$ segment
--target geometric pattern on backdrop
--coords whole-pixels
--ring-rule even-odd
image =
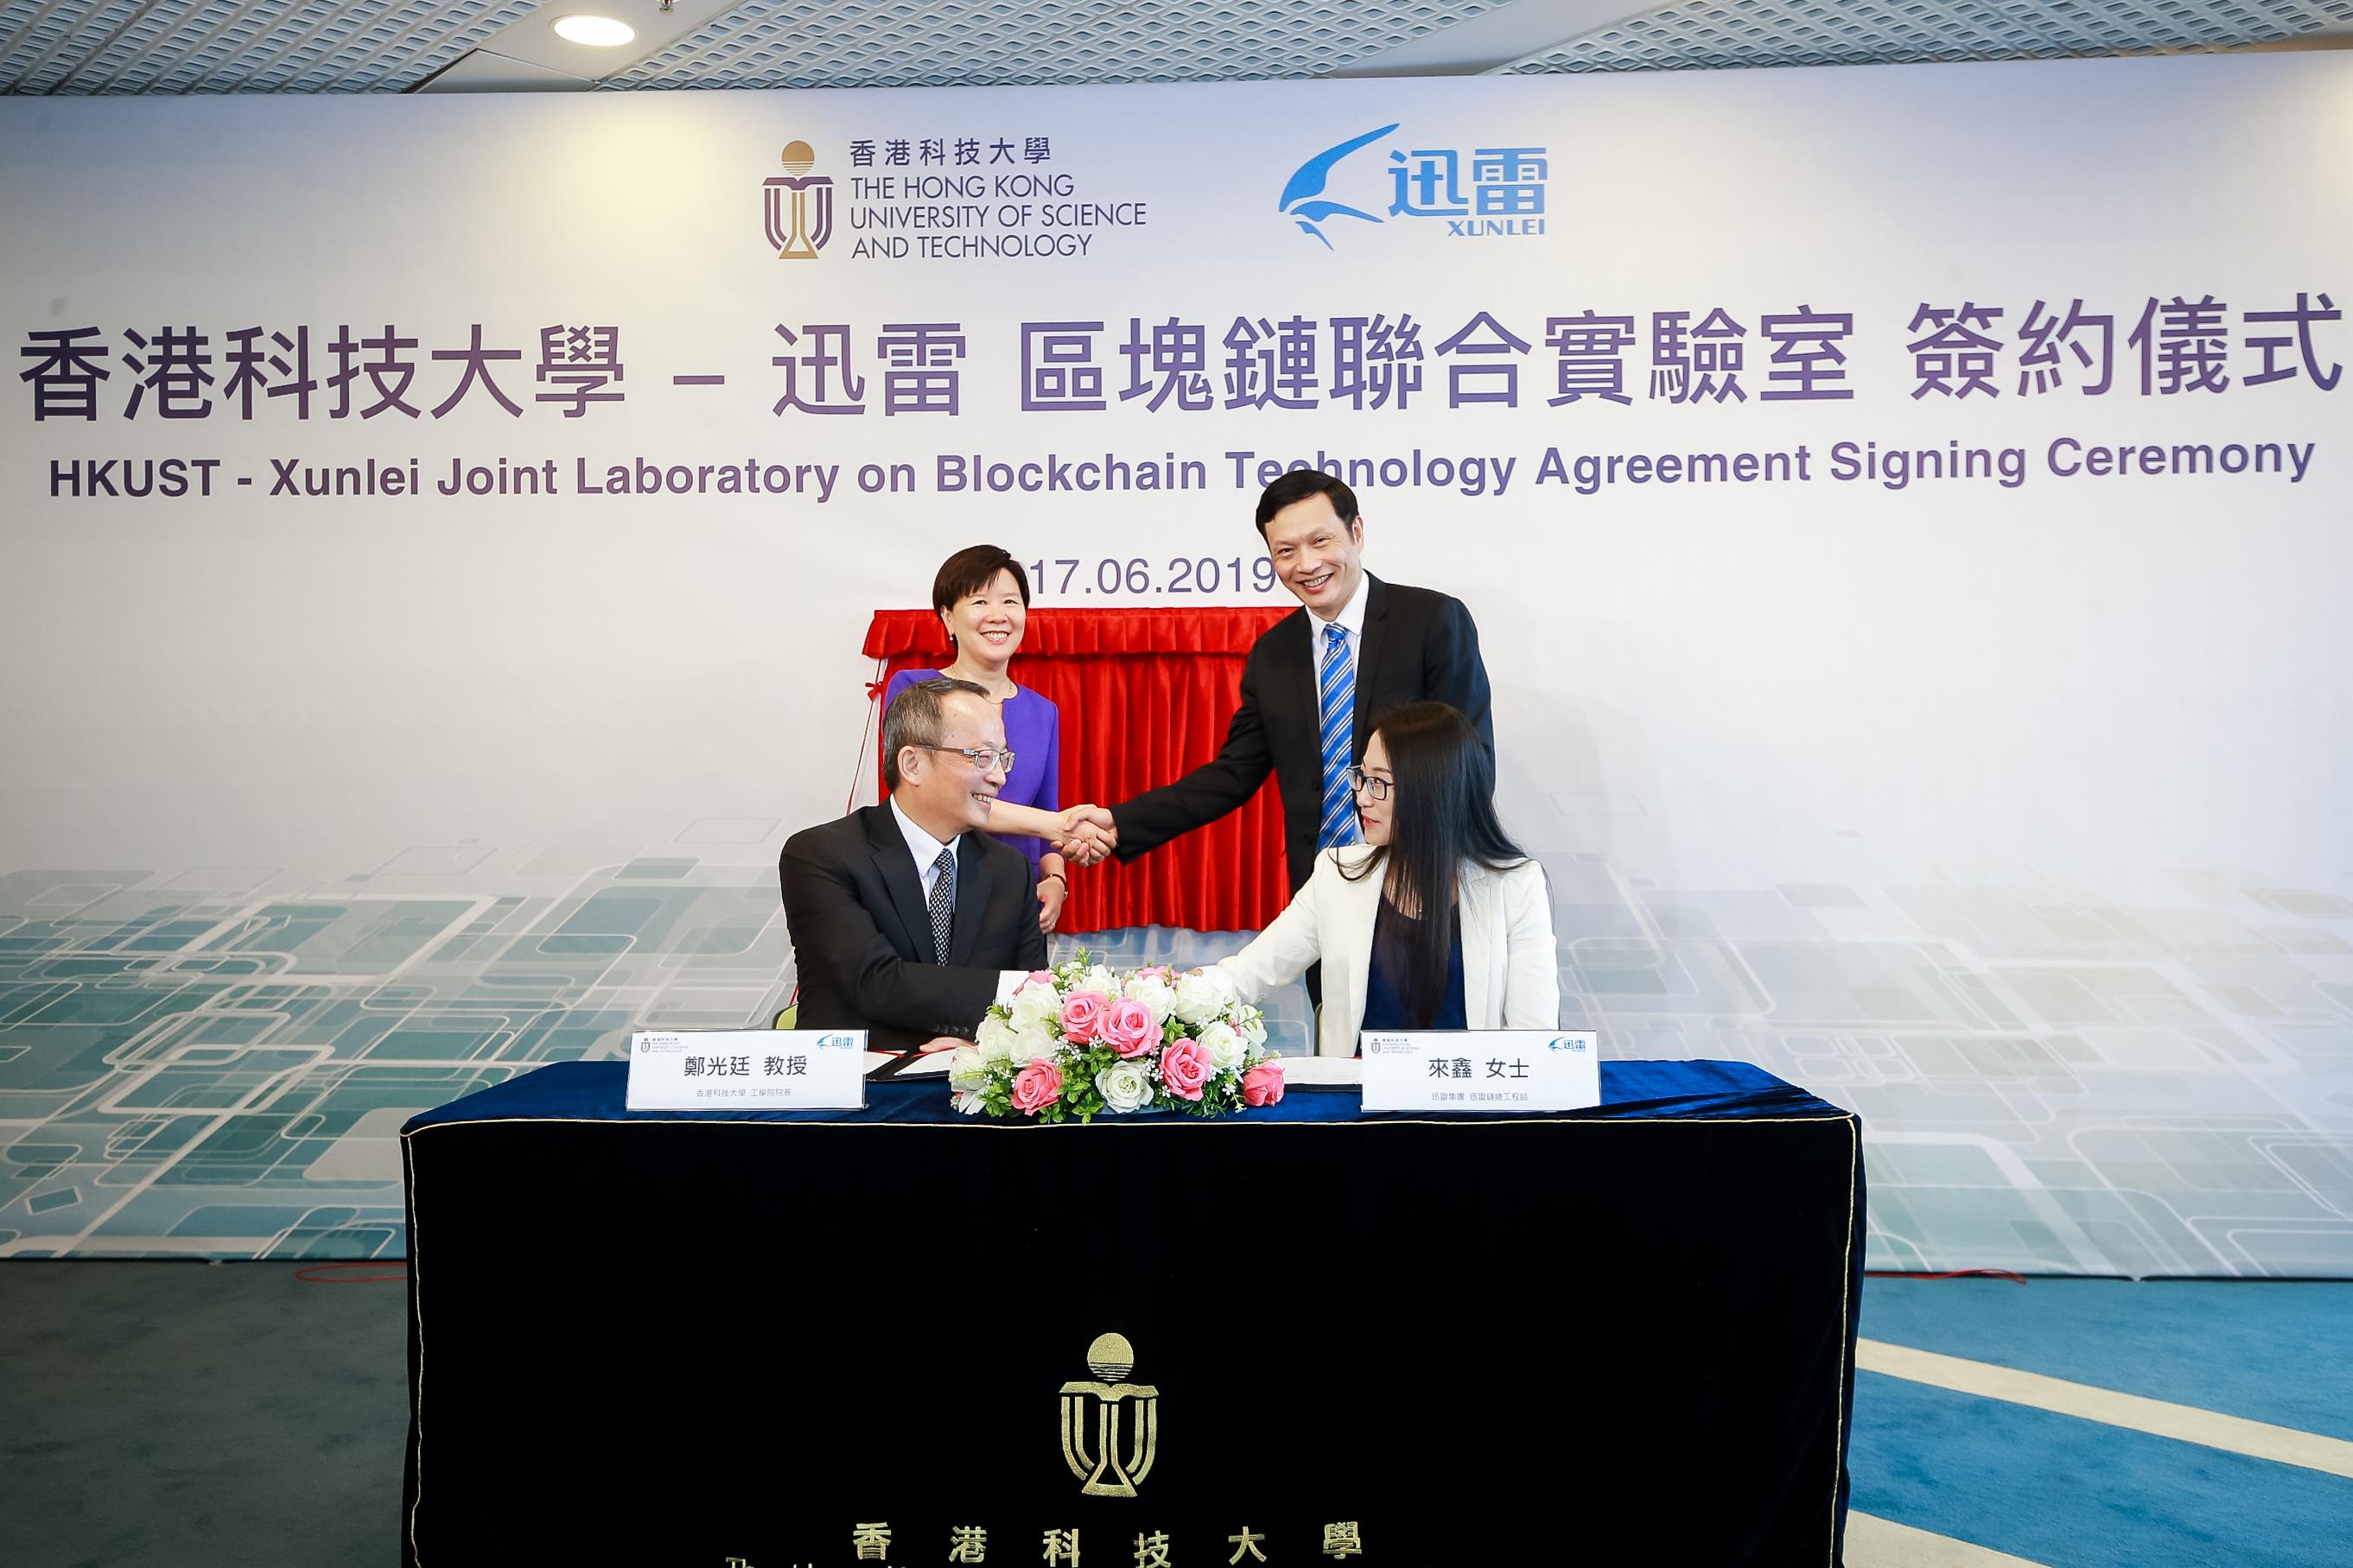
[[[1866,1131],[1872,1268],[2001,1267],[2061,1274],[2353,1276],[2353,883],[2191,870],[2138,903],[2044,883],[2026,870],[1958,870],[1915,886],[1809,885],[1704,890],[1633,884],[1595,856],[1539,851],[1551,879],[1566,1026],[1599,1028],[1609,1057],[1749,1060],[1862,1114]],[[396,1131],[411,1114],[553,1060],[618,1056],[630,1027],[735,1028],[772,1017],[792,983],[772,860],[780,823],[703,818],[665,847],[419,845],[335,884],[293,886],[269,868],[19,869],[0,874],[0,1256],[398,1257],[406,1250]],[[1115,964],[1213,961],[1242,939],[1154,928],[1083,938]],[[1297,993],[1272,1012],[1276,1040],[1297,1050],[1308,1016]]]

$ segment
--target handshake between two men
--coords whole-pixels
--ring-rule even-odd
[[[1056,814],[1055,850],[1074,865],[1090,868],[1109,857],[1117,847],[1118,834],[1113,816],[1108,808],[1093,805],[1082,805],[1066,808]]]

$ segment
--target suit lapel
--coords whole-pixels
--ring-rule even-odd
[[[1315,619],[1303,607],[1277,624],[1268,635],[1274,638],[1266,676],[1271,689],[1261,694],[1262,721],[1268,735],[1269,751],[1284,780],[1302,779],[1303,808],[1320,790],[1320,757],[1316,750],[1317,718],[1316,702],[1318,668],[1314,652]],[[1287,813],[1294,808],[1286,801]]]
[[[987,857],[972,833],[966,833],[956,844],[956,879],[950,963],[960,965],[968,963],[978,936],[993,879],[986,865]]]
[[[1492,955],[1498,951],[1495,939],[1497,879],[1475,865],[1465,865],[1458,891],[1461,927],[1466,1027],[1476,1029],[1487,1027]]]
[[[1352,761],[1362,760],[1371,724],[1379,716],[1373,711],[1374,677],[1387,643],[1385,622],[1388,608],[1386,584],[1367,572],[1366,609],[1356,670]]]
[[[1336,1015],[1333,1053],[1350,1056],[1356,1049],[1366,1005],[1375,931],[1386,879],[1386,869],[1354,881],[1340,879],[1328,915],[1332,935],[1324,942],[1324,1010],[1345,1005],[1346,1011]],[[1341,850],[1345,865],[1360,866],[1366,850]],[[1324,1053],[1319,1037],[1318,1053]]]
[[[936,962],[932,943],[928,909],[923,895],[922,878],[889,804],[869,808],[876,815],[868,823],[868,845],[892,905],[913,950],[912,956],[921,962]]]

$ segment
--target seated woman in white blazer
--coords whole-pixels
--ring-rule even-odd
[[[1322,850],[1312,876],[1282,914],[1242,951],[1217,966],[1247,1002],[1256,1002],[1320,961],[1324,966],[1318,1055],[1354,1056],[1361,1029],[1557,1028],[1557,959],[1545,873],[1507,838],[1494,812],[1493,762],[1467,719],[1446,703],[1417,702],[1385,714],[1367,741],[1362,764],[1349,773],[1364,843]]]

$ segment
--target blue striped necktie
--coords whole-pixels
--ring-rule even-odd
[[[1319,715],[1322,765],[1322,807],[1317,836],[1317,848],[1356,844],[1359,840],[1358,822],[1346,774],[1351,763],[1356,681],[1345,628],[1334,624],[1325,627],[1325,640],[1319,678]]]

